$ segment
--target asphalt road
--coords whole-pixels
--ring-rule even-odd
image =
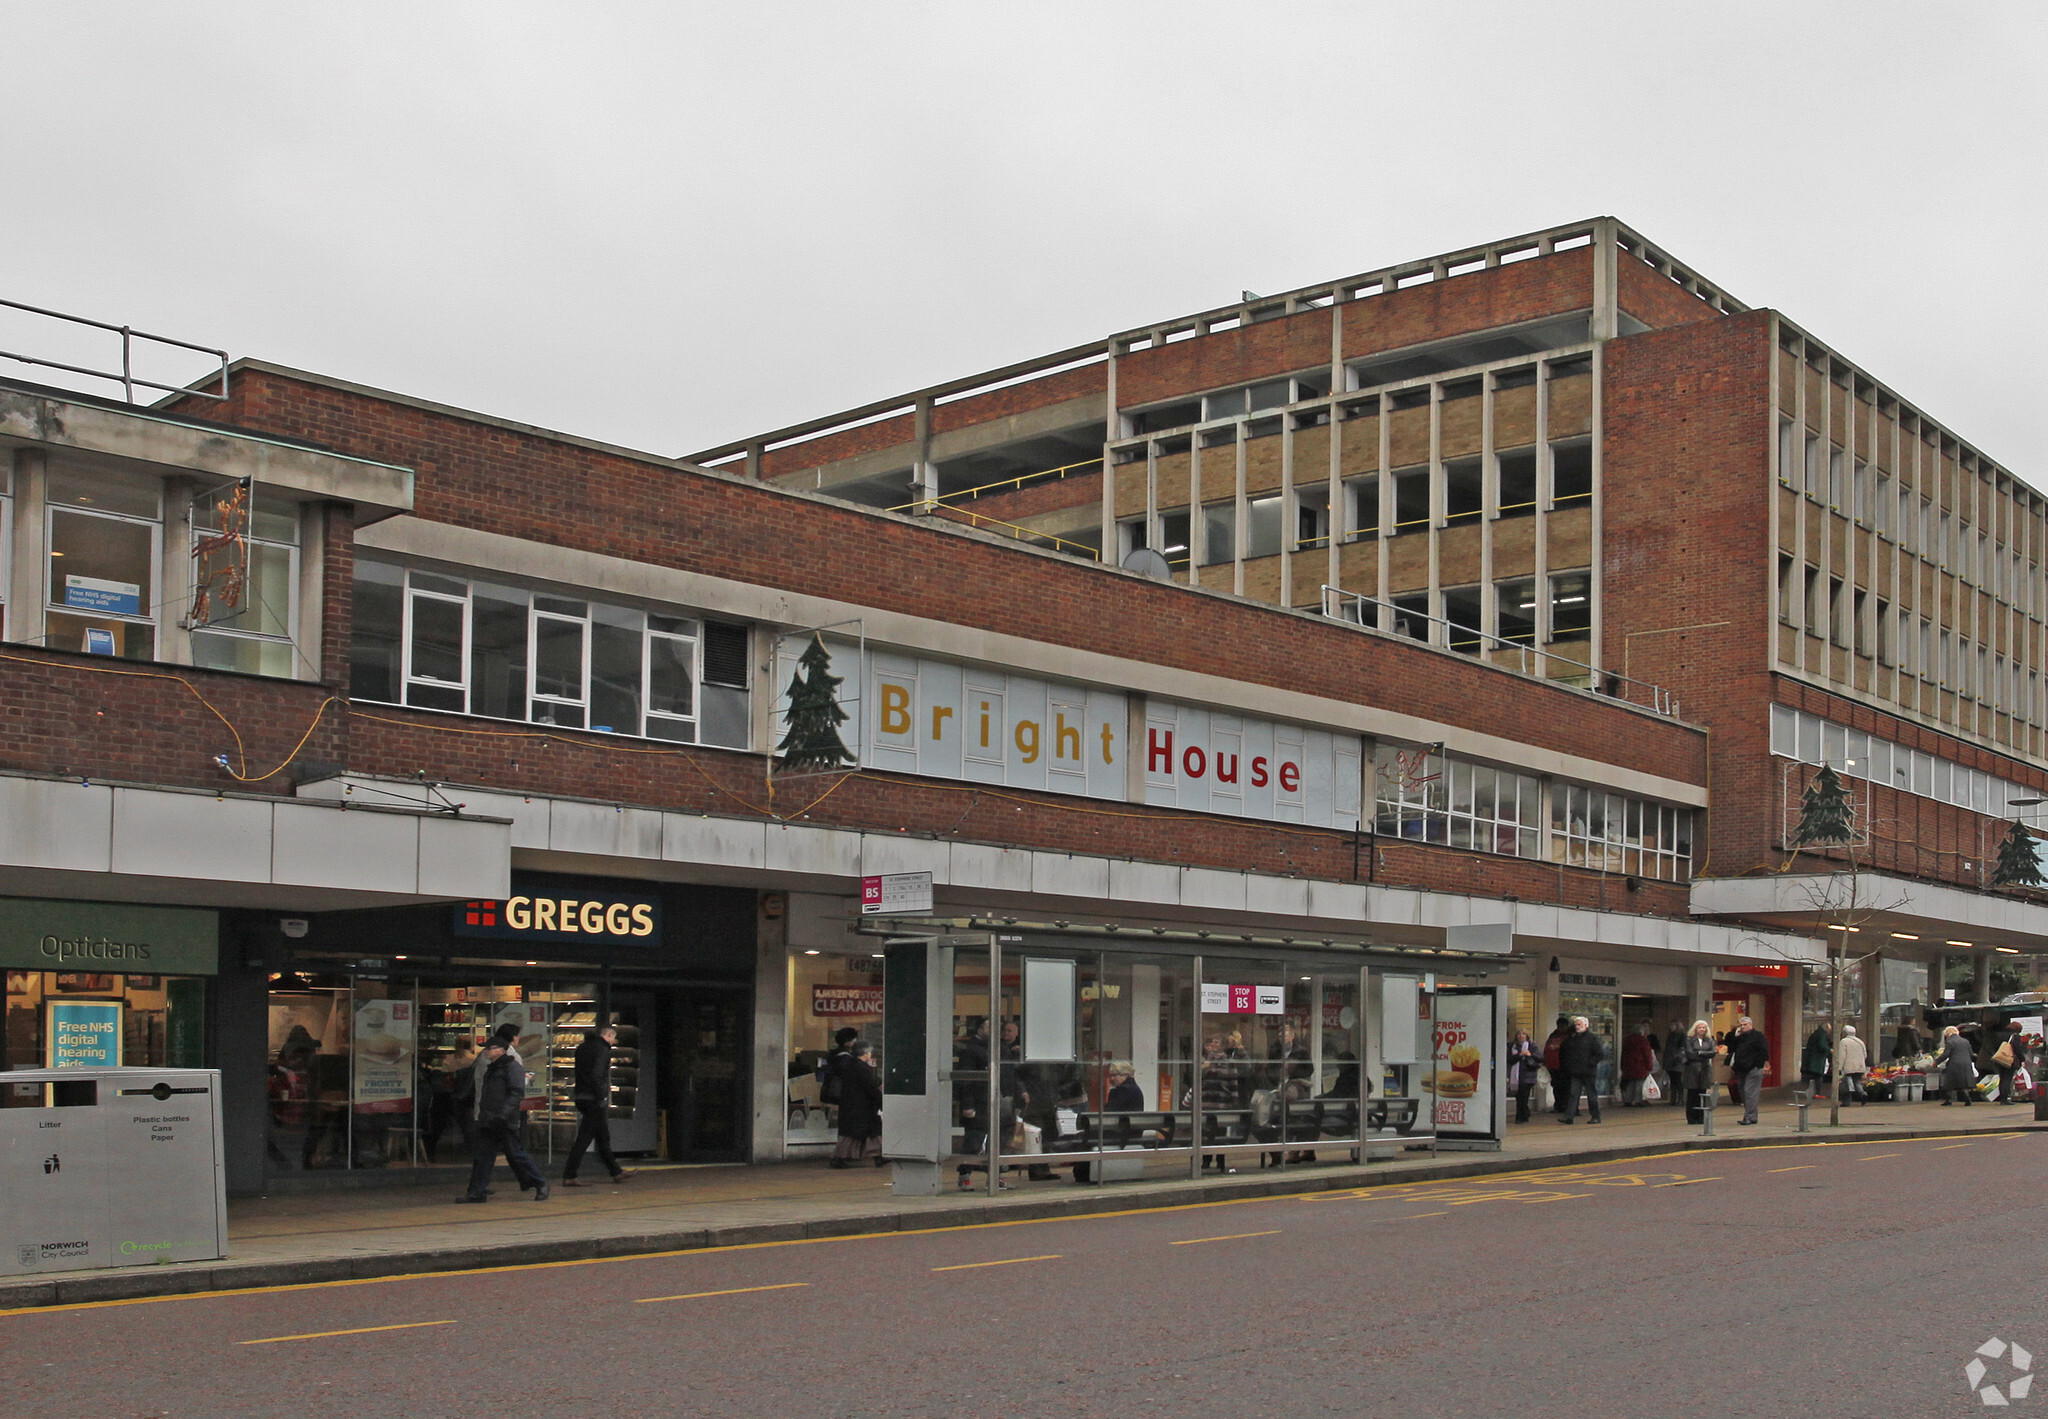
[[[2041,1356],[2042,1390],[2009,1401],[2009,1412],[2048,1411],[2048,1207],[2039,1197],[2048,1135],[1766,1147],[1466,1180],[1060,1220],[0,1314],[0,1413],[10,1416],[451,1416],[455,1415],[1012,1416],[1528,1415],[1925,1416],[1986,1412],[1964,1368],[1993,1336]],[[1986,1362],[1982,1385],[2016,1378],[2008,1349]]]

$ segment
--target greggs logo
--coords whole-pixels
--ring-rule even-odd
[[[512,939],[541,939],[562,940],[592,938],[604,941],[645,945],[660,943],[659,904],[655,899],[605,896],[595,898],[565,895],[520,895],[501,900],[471,900],[456,908],[454,930],[457,935]]]

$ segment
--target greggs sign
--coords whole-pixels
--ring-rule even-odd
[[[593,896],[562,892],[514,896],[501,900],[474,900],[460,903],[455,910],[453,931],[458,936],[519,940],[575,941],[657,947],[661,941],[658,899],[601,894]]]

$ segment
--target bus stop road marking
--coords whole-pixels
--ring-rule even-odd
[[[1240,1234],[1230,1234],[1219,1236],[1174,1241],[1169,1245],[1180,1246],[1268,1236],[1281,1234],[1279,1229]]]
[[[1888,1158],[1894,1158],[1903,1155],[1896,1153],[1888,1153],[1890,1154],[1871,1155],[1855,1160],[1860,1162],[1871,1161],[1875,1161]]]
[[[1767,1170],[1771,1173],[1785,1173],[1793,1171],[1810,1170],[1819,1165],[1797,1165],[1789,1167],[1773,1169]]]
[[[1006,1259],[930,1268],[935,1272],[939,1272],[990,1267],[1058,1259],[1063,1259],[1059,1254]]]
[[[395,1324],[247,1340],[238,1343],[245,1345],[268,1344],[380,1332],[411,1328],[421,1328],[456,1324],[455,1319]]]
[[[810,1283],[781,1283],[772,1285],[767,1285],[645,1298],[641,1298],[635,1303],[646,1303],[671,1301],[803,1288]]]
[[[1688,1185],[1723,1180],[1721,1177],[1700,1177],[1698,1178],[1688,1178],[1670,1182],[1652,1184],[1653,1187],[1668,1187]]]
[[[1421,1220],[1429,1218],[1448,1216],[1448,1212],[1439,1211],[1439,1212],[1420,1214],[1414,1214],[1407,1217],[1395,1219],[1393,1220]]]

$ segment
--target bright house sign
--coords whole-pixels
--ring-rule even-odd
[[[1145,699],[1143,726],[1133,726],[1132,696],[1118,691],[869,648],[863,674],[858,645],[828,639],[845,719],[839,734],[867,768],[1125,802],[1139,796],[1134,769],[1146,804],[1320,827],[1355,828],[1360,820],[1362,754],[1358,737],[1157,699]],[[809,639],[791,637],[782,645],[782,663],[794,665]],[[782,735],[786,688],[777,712],[776,735]]]

